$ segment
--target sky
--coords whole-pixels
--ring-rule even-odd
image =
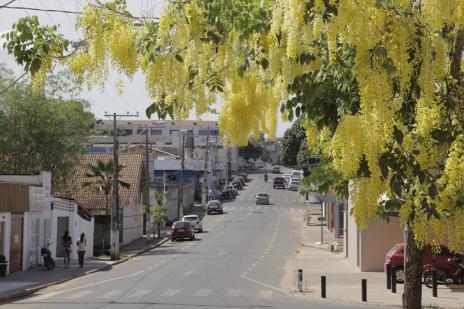
[[[138,113],[140,115],[139,119],[146,119],[145,110],[151,101],[146,93],[144,78],[142,72],[137,72],[131,81],[129,80],[115,70],[110,70],[110,74],[109,79],[104,90],[96,89],[84,89],[80,96],[89,102],[91,110],[95,115],[97,119],[105,118],[105,113],[132,114]],[[41,12],[23,9],[16,9],[0,8],[0,34],[9,31],[14,23],[21,17],[37,15],[41,24],[58,24],[61,32],[68,38],[76,40],[83,36],[75,29],[75,25],[78,15],[70,14],[47,12]],[[16,0],[8,6],[61,10],[79,11],[86,0]],[[127,0],[128,6],[132,14],[139,16],[141,15],[158,16],[163,4],[163,0]],[[13,58],[2,48],[0,43],[0,63],[4,63],[13,70],[16,76],[20,76],[23,72],[22,68],[16,64]],[[277,136],[282,136],[287,128],[291,127],[291,124],[282,120],[279,112],[279,118]],[[123,93],[119,95],[119,91],[113,86],[121,79],[124,83]],[[217,120],[218,116],[214,114],[202,115],[201,119],[206,120]],[[0,7],[11,1],[12,0],[0,0]],[[190,119],[196,118],[192,112]]]

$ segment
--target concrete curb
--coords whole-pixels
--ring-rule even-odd
[[[16,292],[12,292],[10,295],[0,296],[0,304],[1,304],[20,298],[24,297],[51,286],[58,285],[74,279],[88,275],[94,273],[107,270],[111,268],[116,265],[120,264],[160,246],[168,241],[169,239],[167,236],[157,243],[138,252],[130,255],[124,258],[119,260],[112,264],[107,265],[101,268],[90,270],[80,274],[71,276],[67,278],[57,281],[53,282],[30,288]]]

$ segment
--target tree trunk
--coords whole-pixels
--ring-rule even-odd
[[[405,276],[404,291],[402,296],[403,306],[404,309],[421,309],[422,291],[422,257],[423,253],[422,249],[418,247],[414,237],[413,231],[408,227],[407,242],[404,253],[406,258],[405,263]]]
[[[159,222],[157,223],[158,227],[157,225],[158,231],[158,238],[162,237],[160,236],[161,232],[161,223]]]

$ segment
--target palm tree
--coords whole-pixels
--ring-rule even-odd
[[[90,180],[82,183],[84,188],[89,188],[92,192],[103,193],[105,196],[105,208],[108,214],[110,213],[110,196],[113,191],[113,172],[114,164],[112,159],[105,161],[98,160],[96,165],[88,164],[87,167],[90,171],[85,174],[86,177],[90,179]],[[123,187],[128,189],[130,188],[130,184],[121,180],[118,180],[118,184]],[[125,167],[122,165],[119,166],[119,172]]]

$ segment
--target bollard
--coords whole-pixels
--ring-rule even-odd
[[[363,302],[367,302],[367,279],[362,279],[362,300]]]
[[[298,288],[299,292],[303,292],[303,269],[298,269]]]
[[[436,269],[432,269],[432,289],[433,297],[437,297],[437,274]]]
[[[326,298],[326,276],[321,276],[321,298]]]
[[[387,289],[391,290],[391,272],[392,268],[391,264],[387,264],[386,267],[387,284]]]
[[[393,267],[391,269],[391,291],[392,293],[396,293],[396,269],[397,268]]]

